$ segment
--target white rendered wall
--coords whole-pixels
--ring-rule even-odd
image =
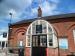
[[[8,43],[8,35],[7,33],[7,37],[3,37],[3,35],[0,35],[0,40],[1,44],[0,45],[0,49],[2,49],[2,42],[5,42],[4,47],[5,49]]]
[[[7,37],[3,37],[3,35],[0,35],[0,41],[8,41],[8,35]]]

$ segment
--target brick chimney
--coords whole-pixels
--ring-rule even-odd
[[[38,17],[42,17],[42,11],[40,6],[39,5],[38,12]]]

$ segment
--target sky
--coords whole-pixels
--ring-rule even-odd
[[[9,13],[12,13],[12,22],[11,23],[14,23],[21,20],[26,19],[30,19],[38,17],[37,16],[37,11],[39,4],[42,10],[42,16],[48,16],[62,14],[71,13],[75,13],[75,0],[0,0],[0,33],[5,32],[9,31],[8,30],[8,23],[10,23],[11,16],[10,17]]]

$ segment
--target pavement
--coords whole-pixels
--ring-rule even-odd
[[[4,53],[0,53],[0,56],[6,56],[6,54]]]
[[[9,54],[4,53],[0,53],[0,56],[19,56],[17,54],[13,54],[9,53]]]
[[[8,52],[7,48],[3,49],[0,49],[0,56],[18,56],[18,54],[10,53]]]

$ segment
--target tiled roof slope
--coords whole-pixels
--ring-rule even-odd
[[[67,14],[63,14],[50,16],[43,17],[30,19],[21,20],[21,21],[14,23],[12,25],[25,23],[31,22],[37,19],[41,19],[48,20],[53,19],[57,19],[64,18],[62,19],[70,17],[75,17],[75,13],[69,13]]]

